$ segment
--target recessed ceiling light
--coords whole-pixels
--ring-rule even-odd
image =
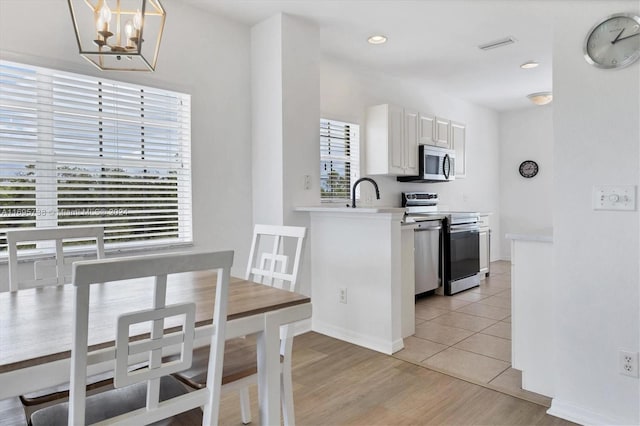
[[[382,44],[386,42],[387,41],[387,37],[383,35],[373,35],[368,38],[368,42],[371,44]]]
[[[545,105],[551,102],[553,98],[552,93],[550,92],[536,92],[538,93],[534,93],[527,95],[527,97],[530,101],[536,105]]]
[[[535,68],[539,66],[539,63],[538,63],[534,61],[528,61],[520,65],[520,68],[525,69],[530,69]]]

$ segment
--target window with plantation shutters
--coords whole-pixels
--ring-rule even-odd
[[[0,255],[6,254],[5,231],[14,228],[53,227],[89,225],[104,225],[106,247],[115,248],[192,242],[191,210],[190,95],[4,61],[0,61]]]
[[[359,177],[359,125],[332,120],[320,119],[320,158],[321,162],[320,181],[321,197],[322,201],[341,201],[349,199],[351,186]]]

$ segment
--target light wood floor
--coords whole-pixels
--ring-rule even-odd
[[[418,298],[415,307],[416,333],[404,339],[405,348],[393,355],[395,357],[474,383],[514,396],[549,407],[552,400],[545,396],[523,390],[521,372],[511,367],[511,263],[504,261],[491,262],[491,275],[480,281],[480,286],[451,296],[428,295]]]
[[[425,367],[414,364],[315,333],[308,333],[294,338],[294,369],[293,373],[296,417],[298,425],[537,425],[567,425],[572,424],[545,414],[546,407],[520,399],[430,370]],[[17,399],[0,401],[0,425],[25,425],[24,419]],[[241,425],[238,398],[234,393],[223,396],[220,424]],[[258,424],[258,416],[255,387],[251,390],[254,420],[252,424]]]

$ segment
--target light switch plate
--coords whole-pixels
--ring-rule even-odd
[[[611,210],[632,211],[636,210],[636,185],[597,185],[593,187],[593,210]]]

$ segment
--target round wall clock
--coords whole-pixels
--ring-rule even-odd
[[[519,167],[519,172],[522,177],[529,178],[536,176],[539,170],[538,164],[532,160],[526,160],[521,163]]]
[[[640,16],[630,13],[617,13],[609,16],[596,23],[587,34],[583,49],[585,58],[587,62],[599,68],[608,69],[622,68],[630,65],[640,58]]]

